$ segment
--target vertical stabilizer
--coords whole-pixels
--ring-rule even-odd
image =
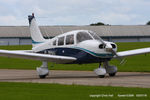
[[[37,46],[37,45],[42,43],[46,41],[45,40],[43,37],[37,24],[34,16],[34,13],[31,13],[33,14],[28,16],[29,23],[29,27],[32,40],[32,45],[33,47]]]

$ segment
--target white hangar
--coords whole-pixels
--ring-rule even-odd
[[[51,38],[55,36],[64,33],[62,32],[66,32],[74,30],[90,30],[95,32],[104,39],[109,41],[118,42],[150,42],[150,26],[148,25],[114,25],[112,26],[40,26],[40,29],[42,33],[45,38]],[[29,31],[29,27],[27,26],[0,26],[0,45],[29,45],[31,44],[31,40]]]

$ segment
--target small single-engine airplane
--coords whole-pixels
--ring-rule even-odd
[[[37,72],[40,78],[45,78],[49,73],[47,62],[61,63],[66,64],[80,64],[95,63],[99,63],[99,67],[93,71],[101,78],[105,77],[106,74],[109,74],[109,76],[115,76],[117,72],[117,67],[109,65],[109,61],[112,59],[117,58],[122,58],[128,56],[136,55],[141,54],[150,53],[150,48],[145,48],[120,52],[117,52],[117,46],[115,43],[102,40],[97,34],[91,31],[87,30],[76,30],[59,35],[51,39],[44,39],[36,22],[34,14],[28,16],[29,24],[30,31],[32,40],[32,50],[20,50],[18,51],[0,50],[0,56],[12,57],[29,59],[38,60],[42,61],[42,66],[37,68]]]

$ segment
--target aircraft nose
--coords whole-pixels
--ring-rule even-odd
[[[106,44],[106,48],[105,46],[106,51],[110,52],[112,49],[112,45],[110,44]]]
[[[106,43],[108,44],[100,44],[99,47],[100,49],[104,49],[109,52],[113,49],[116,49],[116,45],[111,43]]]

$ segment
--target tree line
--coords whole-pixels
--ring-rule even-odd
[[[110,24],[106,24],[102,22],[96,22],[98,23],[93,23],[89,25],[92,26],[100,26],[104,25],[108,25]],[[150,21],[149,20],[146,24],[146,25],[150,25]]]

